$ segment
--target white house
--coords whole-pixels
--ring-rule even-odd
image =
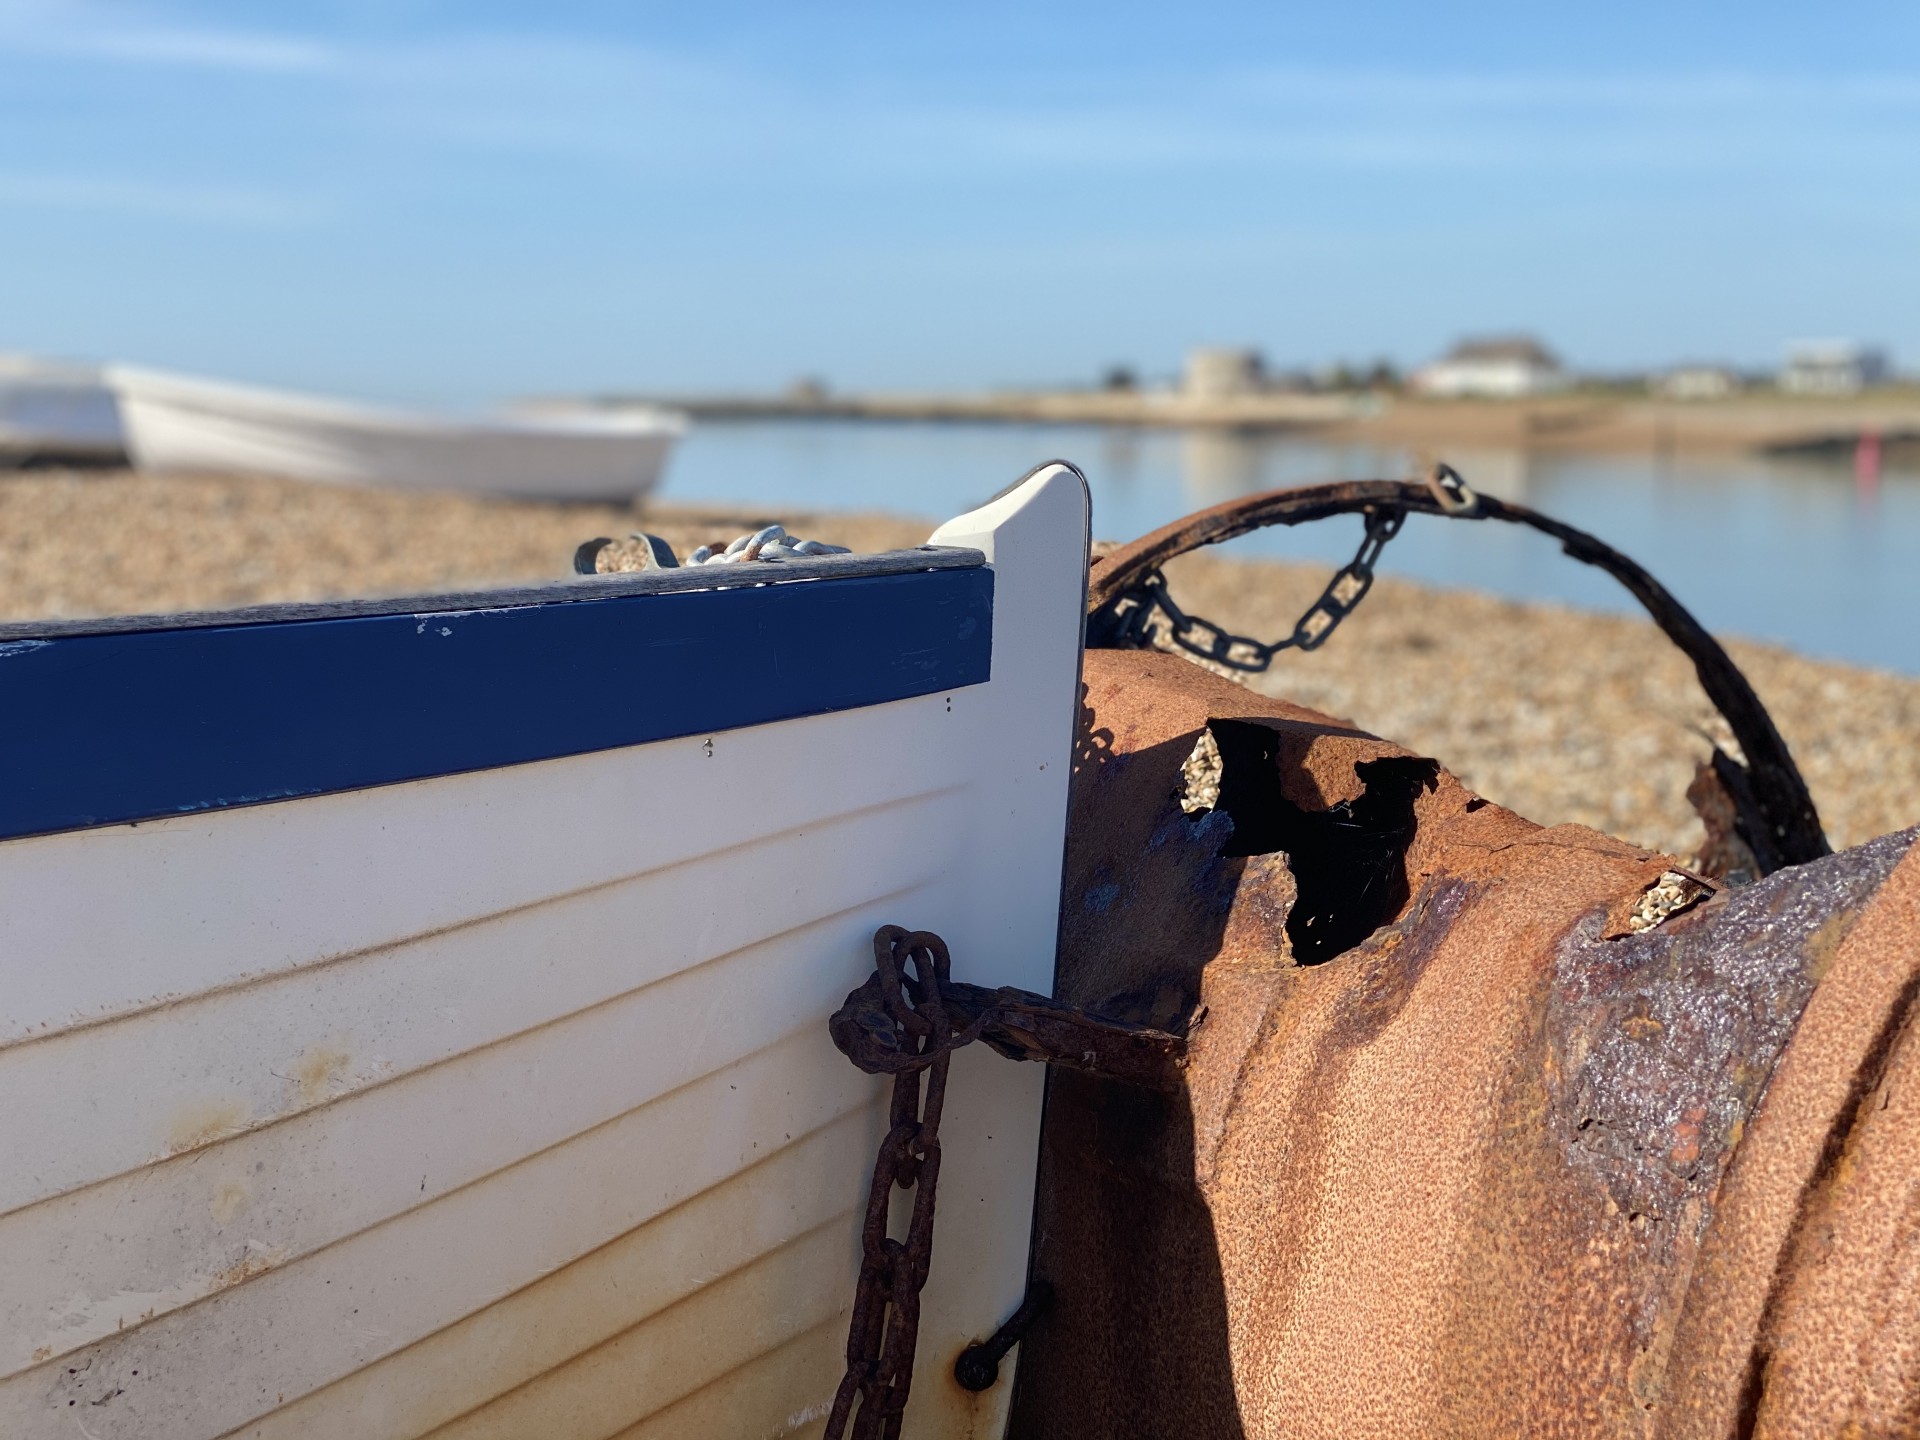
[[[1481,396],[1513,398],[1551,392],[1565,388],[1572,381],[1550,350],[1529,336],[1506,336],[1463,340],[1439,360],[1414,374],[1413,388],[1434,396]]]
[[[1739,373],[1729,367],[1709,364],[1684,364],[1669,370],[1653,384],[1654,391],[1666,398],[1680,400],[1703,400],[1723,398],[1737,393],[1743,386]]]
[[[1787,364],[1779,374],[1777,383],[1781,390],[1793,393],[1823,395],[1844,395],[1856,393],[1887,378],[1889,367],[1886,351],[1846,341],[1830,340],[1801,342],[1789,346]]]

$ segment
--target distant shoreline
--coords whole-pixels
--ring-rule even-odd
[[[1464,445],[1540,450],[1655,454],[1751,452],[1849,452],[1864,434],[1879,435],[1884,445],[1920,448],[1920,390],[1896,389],[1841,399],[1757,394],[1704,402],[1580,393],[1517,400],[1431,399],[1369,394],[1262,393],[1209,397],[1167,392],[1091,391],[769,396],[597,397],[587,403],[600,407],[667,404],[705,420],[781,419],[1056,424],[1223,429],[1295,433],[1313,439],[1414,447]]]

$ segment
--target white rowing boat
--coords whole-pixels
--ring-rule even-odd
[[[123,453],[123,440],[115,397],[97,367],[48,361],[26,356],[0,355],[0,451],[11,455],[66,459],[106,460]]]
[[[891,921],[943,933],[966,980],[1046,991],[1052,980],[1085,591],[1087,500],[1080,474],[1057,463],[933,535],[930,549],[584,577],[534,591],[0,630],[0,747],[26,757],[0,794],[0,1418],[7,1440],[671,1437],[686,1440],[817,1434],[841,1373],[869,1171],[885,1122],[885,1084],[854,1069],[830,1043],[825,1018],[873,968],[872,932]],[[1025,1287],[1043,1074],[973,1048],[956,1055],[941,1138],[940,1221],[905,1432],[921,1440],[1000,1435],[1012,1380],[973,1394],[953,1381],[953,1356],[1012,1312]]]
[[[138,469],[199,470],[276,474],[308,480],[546,500],[628,502],[648,494],[658,483],[672,447],[685,430],[685,417],[667,410],[584,411],[459,421],[194,378],[128,366],[113,366],[105,373],[118,401],[128,452]]]

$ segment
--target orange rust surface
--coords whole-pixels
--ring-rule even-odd
[[[1026,1437],[1507,1435],[1645,1436],[1920,1432],[1915,1310],[1920,1224],[1920,1041],[1908,1037],[1920,956],[1920,861],[1901,836],[1710,899],[1645,934],[1629,934],[1634,903],[1674,862],[1575,826],[1543,829],[1484,801],[1402,749],[1329,718],[1253,695],[1171,656],[1094,650],[1086,655],[1087,721],[1075,776],[1058,994],[1065,1000],[1156,1023],[1190,1017],[1187,1093],[1152,1097],[1056,1072],[1043,1142],[1035,1266],[1058,1290],[1056,1311],[1024,1342],[1013,1434]],[[1218,804],[1191,817],[1181,807],[1182,765],[1211,724],[1224,754]],[[1315,942],[1306,910],[1360,936],[1322,964],[1296,963]],[[1308,842],[1338,849],[1339,866],[1303,864]],[[1247,846],[1294,836],[1302,854]]]

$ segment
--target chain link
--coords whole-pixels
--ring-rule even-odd
[[[1185,1036],[1103,1016],[1011,986],[994,989],[952,981],[949,949],[937,934],[888,925],[874,933],[875,970],[828,1020],[832,1041],[862,1072],[893,1076],[889,1124],[873,1169],[862,1231],[862,1257],[846,1347],[847,1367],[829,1413],[825,1440],[844,1440],[850,1420],[853,1440],[897,1440],[913,1374],[920,1299],[930,1268],[941,1147],[938,1134],[952,1052],[979,1039],[1005,1058],[1065,1065],[1117,1082],[1165,1092],[1179,1086],[1186,1049]],[[999,1361],[1046,1304],[1033,1296],[990,1340],[969,1349],[970,1361],[955,1372],[958,1382],[991,1384]],[[914,1192],[904,1241],[889,1236],[894,1189]]]
[[[919,1319],[919,1298],[930,1268],[936,1189],[941,1157],[938,1133],[951,1053],[980,1034],[978,1023],[956,1033],[942,993],[950,977],[950,952],[938,935],[886,925],[874,937],[876,975],[889,1035],[879,1038],[896,1053],[888,1132],[876,1158],[862,1231],[862,1259],[847,1343],[847,1369],[834,1399],[825,1433],[826,1440],[842,1440],[852,1418],[852,1440],[898,1440],[912,1377]],[[914,1191],[906,1239],[895,1240],[887,1233],[894,1187]],[[923,1098],[921,1071],[927,1072]]]
[[[1331,578],[1319,598],[1302,614],[1289,635],[1272,643],[1233,634],[1205,619],[1185,613],[1173,600],[1163,573],[1157,569],[1149,571],[1118,597],[1116,643],[1122,647],[1153,648],[1155,611],[1164,617],[1166,638],[1189,653],[1226,668],[1249,673],[1264,672],[1278,653],[1292,648],[1308,652],[1322,645],[1371,588],[1380,554],[1404,524],[1406,511],[1395,506],[1371,507],[1365,513],[1365,533],[1354,558]]]

